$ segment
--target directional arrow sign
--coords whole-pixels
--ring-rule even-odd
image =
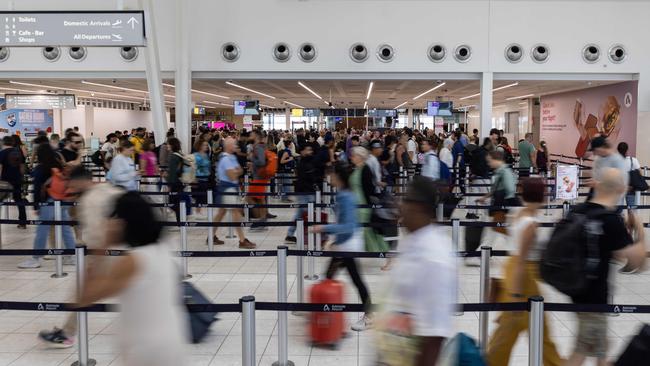
[[[0,46],[24,46],[28,47],[63,46],[145,46],[144,11],[84,11],[62,12],[53,11],[43,12],[35,11],[33,12],[0,12],[0,28],[6,31],[3,38],[0,38]]]

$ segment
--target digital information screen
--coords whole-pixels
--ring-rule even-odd
[[[99,11],[59,12],[55,11],[47,12],[6,12],[0,12],[1,46],[26,46],[31,47],[66,46],[145,46],[144,12],[140,11]]]
[[[259,114],[258,106],[260,102],[256,101],[234,101],[234,115],[255,115]]]
[[[439,106],[440,108],[440,103],[436,101],[428,101],[427,104],[427,115],[430,116],[438,116]]]
[[[319,117],[320,115],[320,109],[304,109],[303,112],[303,116],[306,117]]]
[[[76,109],[76,104],[75,95],[66,94],[64,95],[36,94],[7,94],[5,96],[7,109]]]
[[[293,108],[295,109],[291,109],[291,116],[294,117],[303,117],[303,109],[299,109]]]
[[[397,111],[393,109],[372,109],[368,110],[368,117],[380,118],[391,117],[397,117]]]

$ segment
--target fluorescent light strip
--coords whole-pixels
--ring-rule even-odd
[[[445,83],[447,82],[442,82],[444,83],[439,84],[433,88],[424,92],[417,96],[412,99],[415,100],[416,100],[425,95],[436,90],[441,87],[447,84]]]
[[[44,88],[55,89],[65,91],[72,91],[90,94],[98,94],[118,97],[123,98],[142,100],[143,98],[139,97],[135,97],[117,94],[109,93],[94,91],[84,90],[72,88],[65,88],[47,85],[39,84],[33,84],[21,82],[11,81],[10,79],[9,83],[11,84],[29,86],[36,87],[40,89]],[[35,90],[31,92],[36,92]]]
[[[307,86],[303,83],[299,81],[298,84],[302,87],[308,91],[317,98],[322,100],[323,98]]]
[[[367,109],[368,102],[366,101],[365,100],[363,109]]]
[[[226,84],[232,86],[257,94],[273,99],[277,99],[276,97],[257,91],[231,82],[230,81],[226,81]]]
[[[403,106],[407,104],[409,102],[407,101],[406,101],[401,104],[395,107],[394,109],[398,109]]]
[[[494,92],[519,85],[518,81],[514,83],[510,84],[496,88],[495,87],[492,91]],[[460,100],[464,100],[479,96],[481,95],[481,93],[477,93],[475,94],[458,99]]]
[[[514,100],[527,98],[532,97],[535,95],[533,94],[528,94],[526,95],[514,97],[506,98],[506,100]]]
[[[195,89],[191,89],[192,92],[195,93],[205,95],[212,96],[224,99],[230,99],[230,97],[220,95],[207,92]],[[163,86],[172,87],[170,88],[175,88],[175,85],[166,83],[162,83]]]
[[[370,97],[374,84],[375,83],[371,81],[369,85],[367,93],[366,100],[369,100],[370,98]]]
[[[528,105],[528,102],[520,102],[519,105]]]
[[[517,86],[520,84],[517,82],[510,84],[496,88],[495,87],[492,91],[494,92],[505,89],[516,86]]]
[[[83,80],[80,82],[83,84],[109,88],[126,91],[138,92],[140,93],[149,94],[150,92],[146,90],[142,90],[129,88],[110,85],[98,83],[90,82]],[[176,98],[175,97],[174,95],[162,94],[166,97],[172,98]]]
[[[230,107],[234,107],[234,105],[227,104],[223,103],[215,102],[205,100],[201,102],[203,103],[217,105],[227,106]]]
[[[302,106],[297,104],[286,101],[284,101],[284,103],[290,105],[300,108],[304,109],[305,107]]]

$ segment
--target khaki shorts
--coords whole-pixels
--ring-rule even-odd
[[[578,321],[578,334],[576,344],[576,352],[585,355],[589,357],[606,358],[607,354],[607,317],[605,314],[597,313],[577,313]]]
[[[231,193],[238,193],[238,189],[233,187],[234,188],[226,188],[223,192],[228,194],[219,194],[218,192],[220,203],[223,204],[242,204],[242,198],[238,195],[234,195]]]

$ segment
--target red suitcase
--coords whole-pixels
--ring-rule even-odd
[[[330,312],[324,308],[322,312],[312,312],[310,322],[310,332],[312,343],[316,346],[321,346],[337,348],[339,341],[344,337],[344,325],[345,327],[344,313],[340,312]],[[344,287],[342,283],[335,280],[326,279],[321,282],[312,286],[310,293],[310,302],[322,304],[342,304],[344,295]]]

